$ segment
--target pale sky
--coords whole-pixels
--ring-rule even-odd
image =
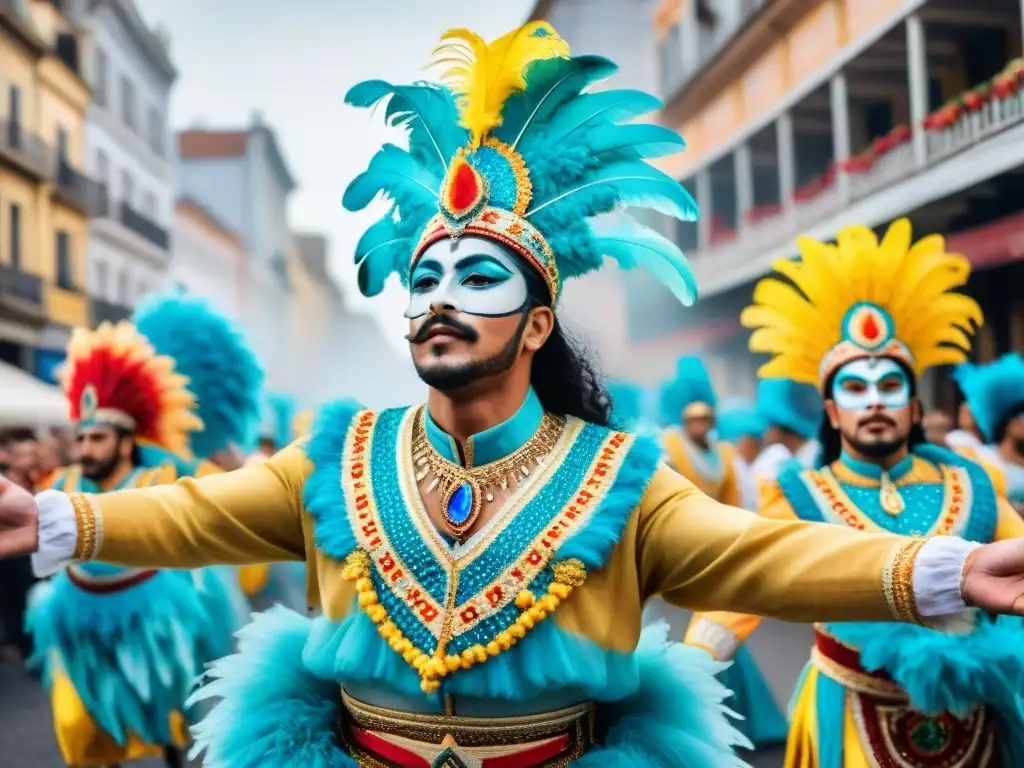
[[[180,74],[173,93],[172,126],[239,129],[248,126],[253,110],[259,110],[278,135],[287,162],[300,187],[291,199],[290,216],[293,229],[324,232],[330,239],[335,273],[344,286],[349,306],[370,311],[380,322],[389,342],[405,352],[404,294],[394,277],[386,294],[367,301],[357,291],[351,254],[360,235],[375,219],[372,213],[350,214],[339,205],[345,185],[360,171],[383,142],[396,136],[368,111],[347,107],[342,101],[350,85],[369,78],[408,83],[422,77],[421,69],[445,29],[465,26],[491,39],[521,24],[535,3],[531,0],[291,0],[135,0],[146,21],[164,27],[171,35],[171,54]]]

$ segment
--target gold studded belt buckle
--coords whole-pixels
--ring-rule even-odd
[[[551,712],[511,718],[480,718],[459,716],[414,714],[373,706],[353,698],[343,690],[342,699],[344,707],[339,729],[341,744],[360,765],[372,768],[561,768],[580,758],[594,743],[594,705],[589,703]]]

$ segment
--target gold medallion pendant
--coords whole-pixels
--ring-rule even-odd
[[[426,492],[440,492],[443,522],[446,530],[453,538],[462,539],[478,519],[485,501],[493,501],[495,488],[506,490],[523,482],[530,476],[532,467],[542,465],[545,457],[553,448],[565,426],[565,419],[545,414],[535,434],[522,446],[510,455],[496,461],[479,466],[472,466],[472,452],[467,450],[467,466],[461,466],[446,459],[431,444],[425,432],[425,407],[417,418],[413,436],[412,449],[418,483],[431,476]]]

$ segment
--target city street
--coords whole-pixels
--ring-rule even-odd
[[[27,676],[21,668],[11,663],[2,663],[0,667],[0,763],[6,768],[64,768],[54,740],[48,703],[39,683]],[[810,640],[810,627],[765,621],[755,634],[750,644],[754,654],[765,673],[778,700],[784,705],[788,699],[792,684],[807,657]],[[782,763],[782,749],[753,756],[751,762],[756,768],[778,768]],[[660,604],[651,606],[652,616],[669,618],[674,628],[685,627],[681,613]],[[140,768],[159,768],[161,762],[153,760],[131,764]]]

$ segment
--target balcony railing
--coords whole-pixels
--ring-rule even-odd
[[[169,250],[169,236],[167,230],[154,222],[145,215],[135,210],[127,202],[122,202],[120,208],[120,220],[128,228],[163,250]]]
[[[98,298],[91,298],[91,311],[93,324],[97,325],[103,322],[107,322],[116,323],[120,321],[129,319],[131,315],[131,309],[122,305],[114,303]]]
[[[98,202],[100,185],[75,169],[66,160],[62,159],[57,162],[57,171],[54,183],[54,195],[62,202],[86,215],[94,215],[94,210]]]
[[[8,265],[0,265],[0,305],[4,306],[6,310],[13,311],[27,320],[34,320],[41,321],[45,316],[45,310],[43,304],[43,287],[42,280],[34,275],[28,274]]]
[[[47,178],[50,174],[52,166],[52,154],[48,147],[35,135],[25,130],[20,123],[0,120],[0,154],[18,165],[26,171],[39,179]]]

